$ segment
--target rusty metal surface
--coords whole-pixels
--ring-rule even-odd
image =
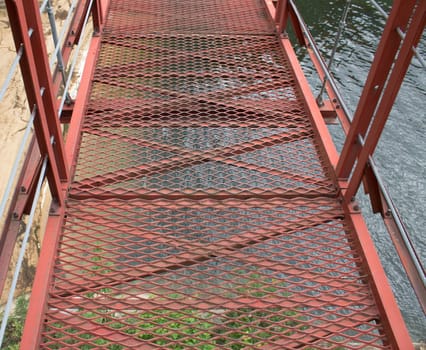
[[[389,348],[389,339],[371,289],[372,280],[351,221],[342,209],[326,160],[311,125],[304,101],[278,38],[272,36],[266,16],[259,16],[260,2],[248,1],[238,7],[232,1],[196,2],[192,8],[185,2],[124,1],[112,3],[82,131],[82,141],[49,291],[40,348],[175,349],[336,349]],[[156,14],[146,27],[141,26],[148,13]],[[184,4],[191,16],[180,16]],[[177,22],[182,26],[180,33],[174,26]]]

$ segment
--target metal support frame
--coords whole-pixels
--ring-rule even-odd
[[[10,229],[10,218],[19,221],[24,214],[28,214],[32,199],[32,186],[37,180],[40,166],[34,166],[42,157],[42,152],[39,143],[40,135],[45,129],[39,132],[39,124],[46,126],[55,133],[46,134],[45,150],[52,147],[54,155],[61,160],[62,167],[66,165],[64,172],[59,172],[63,168],[58,168],[57,174],[61,174],[60,179],[61,186],[56,190],[62,192],[69,178],[68,174],[69,166],[64,157],[64,143],[62,137],[62,131],[57,121],[58,117],[57,110],[57,96],[60,90],[62,81],[60,71],[57,66],[51,77],[49,68],[45,68],[38,74],[44,74],[44,84],[40,83],[39,94],[35,88],[32,95],[36,96],[41,95],[41,99],[47,103],[49,114],[46,109],[46,116],[41,115],[40,110],[37,105],[32,105],[32,110],[35,115],[34,121],[36,134],[29,143],[27,154],[13,197],[0,243],[0,253],[3,258],[3,244],[4,238],[11,235],[7,234]],[[43,63],[42,49],[38,46],[45,41],[34,42],[34,28],[42,22],[30,28],[26,21],[21,21],[18,17],[18,7],[11,1],[10,8],[12,30],[16,33],[15,40],[17,44],[29,33],[30,43],[25,46],[23,42],[19,46],[19,57],[24,56],[24,51],[31,53],[37,52],[37,62],[33,56],[36,67]],[[62,49],[63,65],[67,66],[73,47],[80,40],[83,13],[89,10],[85,1],[79,1]],[[26,88],[33,89],[33,82],[28,74],[23,74],[23,78],[26,83]],[[68,106],[66,122],[69,122],[74,106]],[[48,96],[44,85],[48,85],[52,94]],[[21,63],[28,69],[28,62]],[[49,58],[45,54],[46,63]],[[91,11],[97,11],[94,6]],[[55,162],[49,166],[55,166]],[[28,8],[23,10],[30,11]],[[33,66],[31,69],[36,70]]]
[[[426,21],[426,3],[414,1],[395,1],[381,40],[351,126],[337,166],[337,174],[342,180],[349,178],[344,196],[346,202],[350,201],[356,194],[363,179],[365,189],[370,195],[374,212],[381,212],[386,226],[422,308],[426,312],[426,282],[425,271],[402,224],[398,214],[386,192],[380,190],[371,157],[376,147],[414,53],[412,48],[417,46],[423,32]],[[399,29],[403,30],[407,33],[402,37],[397,33]]]
[[[47,52],[44,40],[40,15],[37,1],[28,1],[24,5],[23,1],[13,1],[7,0],[6,4],[16,48],[19,49],[22,43],[24,47],[24,53],[20,62],[22,74],[30,108],[37,107],[37,113],[34,122],[35,132],[41,153],[48,156],[49,162],[47,173],[50,188],[53,197],[62,206],[64,199],[62,193],[62,183],[68,181],[68,167],[65,161],[62,134],[56,110],[56,104],[53,92],[51,75],[47,59]],[[32,32],[31,38],[27,33]]]
[[[42,325],[43,308],[46,302],[47,290],[54,263],[54,257],[65,213],[62,208],[58,215],[49,217],[47,224],[46,233],[42,246],[43,252],[43,259],[39,261],[34,283],[33,288],[34,294],[33,298],[34,302],[30,302],[24,329],[21,345],[21,349],[34,349],[38,348],[40,332],[40,328]],[[100,45],[100,37],[94,37],[88,51],[88,55],[82,81],[80,85],[79,91],[71,120],[70,130],[65,147],[67,160],[71,167],[71,173],[73,173],[75,166],[74,161],[79,141],[83,115],[85,106],[87,102],[89,88],[94,71],[94,66]]]
[[[364,257],[368,263],[366,267],[375,281],[376,289],[374,289],[375,296],[381,308],[384,315],[386,314],[385,327],[393,337],[391,340],[394,346],[401,349],[411,349],[412,345],[407,331],[383,269],[368,230],[361,214],[357,208],[354,209],[354,203],[347,203],[343,202],[342,205],[345,213],[353,225],[355,230],[358,234],[358,244],[362,247],[361,251],[365,252]],[[315,113],[316,102],[311,92],[307,81],[304,79],[298,83],[302,88],[305,87],[303,93],[307,100],[308,108],[313,112],[311,117],[322,142],[324,151],[328,156],[333,167],[336,168],[339,160],[339,156],[323,119],[319,113]],[[285,52],[294,52],[287,37],[283,37],[282,42],[286,47]],[[293,66],[300,71],[295,75],[299,77],[304,77],[294,53]],[[336,178],[340,186],[346,187],[345,183]],[[297,27],[302,28],[302,23],[295,20]],[[286,0],[291,6],[294,10],[294,5],[291,0]],[[333,81],[326,81],[326,88],[330,86]],[[272,17],[278,18],[279,13],[272,13]],[[317,65],[319,63],[317,58]]]
[[[389,114],[414,52],[413,47],[417,45],[425,25],[425,2],[416,5],[416,1],[405,2],[396,0],[381,42],[374,60],[368,80],[359,104],[356,117],[352,124],[349,111],[339,93],[332,77],[328,71],[324,60],[318,50],[307,28],[291,0],[286,0],[287,4],[297,16],[292,23],[298,31],[302,28],[304,43],[321,80],[326,80],[325,88],[344,131],[348,135],[344,150],[335,165],[341,175],[338,179],[347,207],[354,206],[352,199],[363,179],[366,192],[370,195],[374,213],[381,213],[387,229],[420,303],[424,311],[426,310],[426,292],[424,267],[418,264],[419,260],[397,210],[383,185],[374,163],[372,156],[387,118]],[[348,177],[352,170],[347,164],[350,156],[353,168],[357,156],[359,156],[355,175],[349,183],[342,173]],[[279,12],[275,17],[278,24],[278,30],[284,29],[287,21]],[[375,122],[371,124],[369,138],[364,142],[363,137],[367,131],[374,113],[377,109]],[[370,112],[370,121],[364,120],[366,111]],[[400,28],[404,28],[407,32],[404,36],[400,36]],[[284,7],[279,4],[277,11]],[[356,221],[360,221],[357,215]]]
[[[66,70],[74,45],[80,40],[80,31],[78,30],[81,26],[80,22],[81,22],[84,17],[84,5],[83,1],[79,1],[76,5],[74,14],[70,22],[67,32],[63,41],[63,46],[57,56],[61,56],[64,63],[64,67]],[[54,90],[57,94],[59,92],[61,85],[66,83],[66,78],[64,81],[58,65],[53,72],[53,80]],[[61,116],[61,122],[63,122],[62,119],[63,116]]]
[[[349,185],[345,195],[347,202],[355,195],[363,178],[369,157],[373,154],[396,97],[412,58],[413,54],[412,47],[417,45],[423,32],[426,21],[426,4],[423,0],[418,5],[416,1],[403,1],[397,0],[394,5],[388,22],[386,26],[356,112],[337,167],[337,173],[340,178],[350,178]],[[407,30],[406,36],[402,42],[397,32],[396,28]],[[364,145],[359,144],[358,137],[364,137],[369,129]]]
[[[35,349],[39,347],[42,322],[43,309],[46,305],[47,290],[49,285],[49,281],[54,264],[54,256],[58,242],[65,213],[64,207],[60,207],[56,213],[48,218],[45,237],[42,246],[43,253],[39,262],[34,280],[33,291],[31,297],[26,319],[20,349]],[[100,46],[100,36],[93,37],[88,51],[84,70],[80,84],[77,97],[71,113],[72,115],[70,129],[66,142],[64,146],[65,150],[64,155],[69,166],[70,175],[74,172],[75,168],[73,161],[75,161],[78,143],[81,136],[82,119],[89,94],[90,85],[92,80],[95,65]],[[93,24],[95,29],[98,24],[98,31],[102,30],[108,4],[107,0],[98,0],[93,3],[93,8],[86,10],[90,10],[97,14],[93,19],[97,18],[98,22]],[[80,21],[77,30],[79,31],[84,21]],[[74,36],[78,31],[70,30],[70,34]],[[68,61],[69,54],[65,56]],[[84,5],[77,8],[83,9]],[[77,10],[77,13],[84,13]],[[77,36],[80,37],[81,33]]]
[[[17,186],[12,196],[0,239],[0,292],[3,292],[10,261],[21,225],[21,220],[24,214],[29,214],[35,203],[36,187],[37,183],[43,182],[46,176],[53,200],[51,218],[62,223],[64,210],[65,198],[70,177],[69,157],[66,157],[66,148],[58,114],[58,103],[57,96],[61,87],[61,73],[58,66],[52,74],[49,65],[49,59],[46,48],[38,1],[5,0],[14,41],[19,58],[15,65],[19,62],[29,106],[32,113],[29,128],[34,126],[34,135],[30,138],[27,153],[17,182]],[[79,1],[62,48],[63,65],[67,65],[74,45],[79,41],[83,24],[84,14],[89,10],[93,15],[94,27],[98,31],[102,30],[105,12],[97,0],[90,9],[88,5],[90,1]],[[46,175],[42,171],[42,159],[47,159]],[[52,232],[56,237],[59,233],[59,226],[56,233]],[[89,60],[89,64],[93,65],[93,61]],[[48,230],[52,225],[48,224]]]
[[[34,123],[35,134],[30,139],[27,154],[9,207],[0,240],[0,256],[2,263],[0,270],[0,291],[3,291],[9,263],[20,227],[20,221],[24,214],[28,214],[33,201],[34,187],[40,174],[42,154],[47,155],[55,161],[50,161],[47,171],[52,193],[63,201],[62,187],[65,181],[61,179],[60,170],[55,162],[56,156],[63,159],[61,163],[63,168],[61,174],[67,181],[68,177],[68,165],[61,155],[64,151],[62,133],[57,121],[56,104],[56,95],[59,89],[59,85],[52,84],[47,54],[44,47],[36,47],[36,45],[44,45],[44,40],[41,23],[37,18],[39,12],[34,3],[28,5],[37,10],[31,15],[33,23],[30,30],[25,15],[29,8],[24,8],[22,2],[6,1],[15,42],[18,52],[22,52],[20,61],[25,88],[29,91],[28,102],[33,115],[31,125]],[[44,74],[42,86],[37,75],[30,75],[38,71],[40,75]],[[43,40],[34,41],[36,27],[39,36]],[[44,107],[44,103],[49,104],[49,120],[47,116],[47,111]],[[44,84],[49,87],[51,94],[47,92]],[[51,143],[52,137],[56,147],[54,148]],[[43,69],[38,70],[39,65],[42,65]],[[53,177],[54,182],[50,181]],[[44,51],[46,55],[42,56]]]
[[[296,14],[294,5],[293,5],[292,1],[286,0],[279,0],[277,4],[277,8],[276,10],[277,16],[274,17],[277,25],[277,32],[281,34],[285,31],[287,27],[288,21],[290,18],[292,25],[293,29],[300,45],[305,45],[305,40],[302,28]]]
[[[285,52],[288,52],[288,59],[297,79],[297,86],[301,93],[305,98],[303,102],[306,106],[309,115],[315,127],[316,138],[321,144],[321,151],[324,157],[326,165],[331,172],[336,165],[338,160],[338,155],[319,110],[316,105],[314,96],[311,94],[309,86],[304,77],[288,38],[282,38],[281,45],[285,48]],[[50,274],[53,268],[52,263],[56,244],[51,237],[52,246],[46,245],[47,254],[51,259],[44,259],[45,265],[39,267],[38,274],[44,273],[41,278],[36,280],[38,284],[35,287],[39,297],[43,298],[43,302],[40,302],[32,308],[30,307],[29,320],[34,315],[34,321],[27,321],[24,343],[30,349],[31,340],[34,344],[34,340],[39,335],[38,331],[42,320],[40,316],[43,310],[43,306],[46,307],[45,301],[46,295],[38,291],[45,291],[48,287],[48,281],[45,276],[46,271]],[[398,323],[402,323],[402,319],[395,302],[392,297],[391,291],[384,275],[379,269],[374,269],[374,263],[371,275],[375,283],[381,283],[378,287],[379,291],[376,296],[381,296],[381,291],[385,291],[385,294],[391,295],[390,300],[386,299],[386,309],[390,312],[391,316],[385,315],[390,319],[385,321],[390,324],[390,332],[397,333],[395,337],[391,336],[389,341],[395,341],[394,338],[398,338],[399,342],[397,346],[408,349],[410,348],[410,340],[407,332],[404,326]],[[72,117],[71,126],[72,133],[67,140],[67,149],[72,153],[67,153],[71,158],[68,160],[75,161],[74,153],[80,137],[80,131],[79,116],[76,114]],[[224,162],[226,158],[220,158],[220,154],[212,153],[206,155],[200,153],[204,160],[208,156],[212,157],[216,160]],[[139,171],[140,169],[127,168],[119,173],[128,177],[132,176],[134,172]],[[139,143],[144,141],[128,137],[126,141],[124,135],[115,135],[124,141],[135,143]],[[208,93],[197,95],[198,100],[211,101],[211,97]],[[191,101],[191,97],[186,99],[184,94],[173,91],[173,96],[180,95],[181,100]],[[93,198],[101,199],[100,193],[94,189],[90,194]],[[180,157],[181,163],[190,162],[195,159],[188,157],[184,158]],[[135,196],[135,191],[125,193],[127,201],[131,196]],[[167,91],[156,87],[155,90],[160,92],[167,95]],[[85,83],[88,83],[89,73],[85,73]],[[102,134],[111,138],[112,132],[106,132]],[[207,193],[208,197],[212,200],[214,193]],[[370,238],[366,230],[362,232],[365,237]],[[157,173],[161,173],[163,168],[156,168]],[[165,161],[162,163],[170,167],[170,162]],[[167,145],[157,143],[157,146],[166,147]],[[359,244],[365,246],[370,242],[364,244],[364,240]],[[374,262],[379,259],[373,254]],[[112,84],[115,83],[113,78],[110,78]],[[52,309],[52,298],[49,305]],[[272,136],[267,142],[273,141]],[[244,88],[239,88],[239,91],[244,91]],[[112,198],[119,198],[117,194]],[[95,332],[99,334],[99,327]],[[88,96],[82,96],[83,100]],[[79,104],[83,101],[78,99]],[[163,192],[161,197],[166,196]],[[187,193],[184,198],[188,198]],[[176,148],[175,151],[181,151]],[[138,88],[138,85],[133,88]],[[101,332],[105,331],[102,328]],[[235,92],[237,88],[232,91]],[[227,103],[221,101],[220,103]],[[91,181],[96,180],[92,178]],[[195,198],[191,197],[191,200]],[[115,177],[113,180],[116,181]],[[276,195],[275,191],[273,194]]]
[[[25,205],[27,204],[27,200],[29,196],[29,188],[24,190],[23,185],[20,185],[17,191],[17,195],[13,196],[10,204],[10,208],[5,218],[4,230],[1,232],[0,241],[0,258],[2,262],[0,269],[0,291],[3,291],[8,271],[8,266],[13,253],[14,247],[21,225],[21,218],[24,212],[15,210],[19,207],[23,210],[21,202]],[[24,160],[23,169],[32,169],[31,173],[34,174],[38,169],[38,165],[40,161],[40,154],[34,137],[30,142],[29,148],[37,150],[37,152],[33,152]],[[19,179],[17,183],[22,184],[25,183],[26,174],[30,172],[21,172]]]
[[[57,212],[49,217],[43,249],[49,253],[43,255],[39,264],[31,298],[37,302],[31,302],[25,326],[24,338],[21,345],[22,349],[32,349],[39,345],[43,311],[46,306],[47,290],[54,263],[54,257],[65,212],[63,204],[64,193],[69,182],[69,174],[73,174],[76,150],[81,136],[81,123],[100,43],[99,37],[93,39],[90,49],[81,89],[74,108],[70,135],[65,146],[60,138],[56,138],[57,134],[61,137],[59,120],[56,113],[48,114],[57,108],[52,87],[52,82],[49,70],[43,69],[37,73],[38,64],[34,56],[38,53],[45,53],[41,36],[37,42],[37,50],[31,49],[31,39],[25,37],[26,32],[38,30],[40,36],[41,25],[40,21],[31,14],[26,13],[22,0],[12,1],[6,0],[10,17],[16,19],[14,35],[16,43],[24,41],[25,55],[21,72],[29,74],[23,78],[29,99],[33,98],[35,106],[41,106],[41,112],[38,108],[37,120],[41,120],[35,125],[37,138],[42,155],[50,159],[49,168],[54,178],[48,178],[53,195],[58,191],[59,205]],[[390,341],[397,347],[407,349],[412,347],[409,337],[382,268],[365,224],[359,212],[346,202],[343,206],[350,221],[359,234],[358,243],[366,253],[367,268],[371,274],[377,288],[373,290],[385,317],[385,326],[392,335]],[[338,155],[323,119],[316,105],[307,82],[304,78],[288,38],[283,37],[281,43],[285,50],[299,80],[298,83],[306,99],[306,103],[318,138],[322,140],[322,151],[328,160],[330,169],[338,167],[342,158]],[[277,28],[281,33],[285,27],[290,15],[295,26],[299,40],[305,41],[302,29],[290,1],[281,0],[278,5],[280,12],[271,13],[273,17],[278,13]],[[106,1],[95,0],[92,9],[95,33],[102,29],[105,7]],[[366,157],[365,163],[368,164],[369,155],[373,152],[375,145],[373,141],[370,145],[367,138],[366,147],[359,150],[359,158]],[[340,183],[346,188],[352,184],[347,185],[346,179],[341,179]],[[36,1],[31,0],[30,12],[34,10]],[[24,176],[23,181],[34,182],[34,177],[28,178]],[[35,29],[21,18],[29,17],[28,23],[35,24]],[[60,146],[52,145],[52,141],[60,141]],[[40,55],[41,63],[45,64],[45,56]],[[408,31],[406,37],[417,36]],[[404,67],[407,57],[399,64]],[[424,22],[424,6],[419,6],[422,10]],[[27,46],[31,55],[27,57]],[[50,85],[47,91],[44,84]],[[39,171],[34,170],[35,178]],[[46,91],[39,95],[38,91]],[[377,137],[380,132],[373,133]],[[33,164],[34,169],[39,168]],[[339,179],[335,177],[336,184]],[[371,186],[375,186],[373,181]]]
[[[369,154],[365,167],[363,180],[366,193],[368,193],[372,206],[373,212],[381,214],[387,229],[401,260],[420,303],[424,311],[426,311],[426,287],[424,281],[425,272],[415,251],[406,229],[381,179],[371,154]],[[318,49],[306,25],[291,0],[288,1],[296,14],[298,26],[302,27],[304,35],[306,48],[321,80],[327,76],[325,88],[330,99],[330,103],[334,110],[341,124],[343,130],[347,136],[352,127],[350,113],[338,90],[333,78],[327,70],[327,66]],[[357,135],[356,145],[361,148],[365,143],[362,135]],[[347,189],[348,183],[344,179],[340,179],[340,184],[342,188]],[[376,74],[381,73],[382,64],[376,64]],[[393,39],[398,40],[403,39],[399,34],[399,28],[396,29],[398,36],[393,35]],[[391,68],[392,59],[386,64]],[[348,196],[349,203],[353,198]],[[390,108],[392,104],[388,104],[386,108]],[[367,93],[365,98],[369,97]],[[397,46],[394,50],[398,50]],[[377,139],[380,135],[376,135]]]

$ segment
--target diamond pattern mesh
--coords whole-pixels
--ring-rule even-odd
[[[369,302],[370,291],[359,265],[360,258],[354,248],[354,240],[335,201],[331,199],[262,200],[141,200],[119,201],[115,199],[103,201],[89,200],[71,202],[58,256],[60,263],[56,267],[44,336],[44,347],[53,348],[58,345],[78,347],[82,341],[90,348],[98,346],[124,348],[210,349],[273,348],[306,348],[313,349],[362,348],[381,345],[382,336],[375,322],[378,316],[374,303]]]
[[[217,0],[213,1],[197,0],[183,0],[177,1],[165,0],[125,0],[112,2],[106,30],[107,33],[115,34],[144,33],[211,33],[238,34],[267,34],[272,33],[274,29],[269,20],[263,4],[260,0],[245,1],[243,7],[241,1],[233,0]]]
[[[92,195],[115,195],[176,196],[180,194],[201,196],[212,195],[243,195],[266,190],[270,193],[293,195],[300,193],[329,194],[334,190],[323,161],[318,152],[306,113],[292,78],[290,69],[274,37],[176,35],[131,37],[106,37],[94,81],[75,180],[72,193],[79,198]]]
[[[353,229],[343,215],[328,164],[315,137],[304,101],[299,92],[293,73],[260,0],[191,0],[112,1],[84,122],[78,160],[67,206],[67,215],[60,241],[49,293],[40,347],[47,349],[298,349],[343,349],[388,348],[388,343],[377,307],[371,294],[370,283]]]

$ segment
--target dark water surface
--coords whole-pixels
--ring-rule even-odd
[[[391,114],[374,157],[386,185],[393,198],[421,258],[424,265],[426,262],[426,217],[424,208],[426,207],[426,90],[426,72],[414,58]],[[385,22],[368,0],[352,0],[344,34],[341,40],[332,70],[347,104],[353,113],[357,103]],[[387,234],[379,216],[367,215],[367,222],[376,244],[380,256],[402,312],[414,341],[426,340],[426,318],[415,298]],[[302,13],[323,55],[329,57],[342,13],[347,0],[296,0],[297,5]],[[314,76],[305,54],[301,51],[300,56],[309,80],[315,85]],[[426,39],[425,34],[418,49],[422,57],[426,59]],[[389,13],[392,1],[383,0],[379,4]],[[367,200],[361,200],[366,212],[369,205]]]

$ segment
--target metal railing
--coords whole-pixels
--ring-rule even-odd
[[[11,221],[26,219],[26,225],[10,287],[0,326],[0,348],[3,342],[7,324],[12,308],[19,275],[30,236],[36,211],[43,185],[47,182],[53,199],[57,204],[63,205],[64,185],[68,179],[68,171],[65,159],[60,121],[64,105],[72,103],[69,91],[72,85],[71,78],[76,68],[82,44],[81,35],[75,36],[77,30],[80,34],[86,32],[91,14],[96,32],[100,30],[99,11],[99,0],[83,1],[74,0],[70,7],[59,36],[55,19],[55,10],[49,0],[45,0],[39,8],[37,1],[19,1],[6,0],[6,6],[16,48],[16,54],[0,88],[0,104],[4,101],[7,92],[11,87],[20,65],[31,113],[27,123],[0,202],[0,218],[5,220],[4,226],[0,228],[0,256],[1,260],[0,273],[0,295],[6,292],[4,288],[11,257],[18,240],[18,226],[11,227]],[[54,47],[49,59],[47,53],[45,40],[50,39],[44,36],[41,17],[46,11]],[[24,188],[20,183],[23,177],[31,177],[32,188]],[[32,168],[28,165],[28,161],[33,155],[40,165]],[[27,193],[23,203],[18,203],[23,191]],[[59,105],[55,99],[61,97]],[[32,137],[37,142],[30,142]],[[83,19],[78,18],[83,13]],[[34,81],[34,76],[39,76]]]
[[[415,48],[420,38],[424,28],[424,1],[417,5],[413,0],[410,4],[395,0],[393,11],[389,16],[374,0],[369,0],[374,7],[379,11],[380,15],[388,20],[387,29],[382,40],[382,56],[376,54],[376,64],[371,67],[370,76],[377,75],[378,67],[383,75],[383,59],[388,73],[381,79],[378,98],[367,106],[372,112],[368,125],[359,130],[360,112],[352,114],[344,100],[313,37],[296,6],[292,0],[283,0],[278,2],[276,20],[278,30],[285,31],[288,20],[292,19],[292,24],[300,44],[306,47],[317,72],[333,105],[341,126],[347,137],[345,145],[336,168],[341,182],[346,184],[342,194],[347,202],[352,201],[363,179],[368,182],[371,187],[376,187],[369,191],[370,199],[375,213],[380,212],[392,240],[422,308],[426,313],[426,284],[425,269],[417,253],[407,230],[382,180],[372,155],[390,111],[392,105],[409,65],[411,56],[415,55],[420,63],[425,68],[424,61]],[[402,19],[395,16],[400,6],[406,10],[405,22],[399,23]],[[352,158],[352,164],[347,164],[347,152],[357,149],[358,155]],[[363,93],[367,95],[372,91],[378,91],[376,80],[374,85],[366,88]],[[379,106],[379,100],[382,104],[382,114],[378,116],[374,113],[374,106]],[[357,110],[364,109],[366,101],[361,100]],[[392,27],[396,24],[396,29],[393,36]],[[363,113],[364,122],[368,117]],[[404,33],[401,27],[407,28]],[[389,45],[390,40],[396,42]],[[388,79],[393,78],[390,85]],[[395,47],[390,51],[389,46]]]
[[[368,0],[368,1],[377,11],[385,20],[388,20],[389,16],[385,10],[374,0]],[[412,47],[412,50],[416,58],[424,70],[425,68],[426,70],[426,62],[425,60],[418,51],[416,47]],[[405,33],[398,27],[396,30],[401,39],[404,40],[405,38]]]
[[[56,178],[61,180],[55,158],[52,145],[58,141],[52,132],[45,136],[40,130],[41,126],[35,123],[36,118],[47,118],[42,114],[43,104],[39,102],[51,98],[45,86],[29,86],[31,77],[23,76],[28,90],[32,90],[32,94],[37,95],[39,103],[32,103],[30,98],[31,115],[24,132],[14,164],[7,183],[5,192],[0,204],[0,217],[9,216],[14,210],[14,202],[8,207],[9,198],[17,195],[14,185],[19,173],[19,165],[25,157],[25,148],[33,134],[31,130],[35,129],[39,147],[33,150],[40,153],[40,166],[33,176],[36,180],[32,194],[27,200],[29,204],[28,220],[11,287],[0,330],[0,347],[2,342],[7,321],[12,305],[20,268],[30,232],[35,210],[43,183],[47,177],[53,195],[60,196],[56,200],[61,204],[63,189],[60,181],[55,181],[52,173],[56,171]],[[55,46],[50,58],[40,57],[49,69],[50,75],[45,77],[54,86],[56,71],[60,77],[61,83],[54,87],[53,96],[61,95],[60,103],[50,100],[55,107],[56,128],[65,105],[70,102],[69,91],[71,84],[71,78],[76,67],[82,42],[78,37],[73,37],[72,46],[77,45],[71,57],[71,48],[64,54],[70,35],[74,36],[77,21],[80,32],[87,30],[90,14],[93,14],[95,30],[99,30],[99,15],[93,12],[99,12],[98,0],[91,0],[87,2],[74,0],[71,5],[62,30],[58,33],[54,20],[54,11],[49,0],[45,0],[39,9],[38,15],[47,11],[52,32],[52,38]],[[301,40],[308,46],[314,62],[330,99],[335,100],[334,105],[339,107],[337,113],[344,131],[349,135],[354,120],[326,64],[298,10],[292,0],[281,0],[277,8],[277,20],[279,28],[284,29],[290,15]],[[368,152],[365,166],[372,170],[372,177],[377,184],[380,195],[380,211],[385,219],[391,222],[390,226],[395,226],[395,233],[403,243],[397,249],[400,254],[411,257],[405,267],[424,308],[425,301],[420,299],[425,287],[425,275],[423,266],[419,260],[403,223],[382,181],[370,151]],[[24,66],[23,60],[27,60],[33,49],[16,40],[17,52],[0,90],[0,104],[8,90],[19,65]],[[40,30],[40,28],[24,28],[18,21],[12,24],[16,31],[24,29],[26,43],[31,42],[35,30]],[[23,0],[12,1],[6,0],[10,12],[17,5],[20,11],[24,11]],[[361,149],[365,147],[366,137],[355,132],[355,139]],[[398,28],[397,32],[402,41],[407,40],[408,35]],[[11,252],[4,252],[3,243],[0,247],[1,257],[10,256]],[[4,273],[0,278],[0,291],[3,291]],[[425,67],[424,61],[418,53],[414,51],[421,64]],[[87,9],[79,22],[82,6]],[[2,258],[3,270],[9,264]],[[413,54],[413,44],[407,44],[412,54]],[[16,219],[22,218],[23,212],[19,212]],[[4,244],[5,230],[0,239]],[[388,15],[382,10],[378,10],[383,15]],[[373,4],[377,5],[374,0],[370,0]],[[69,69],[65,69],[70,62]],[[63,153],[58,156],[64,157]]]

